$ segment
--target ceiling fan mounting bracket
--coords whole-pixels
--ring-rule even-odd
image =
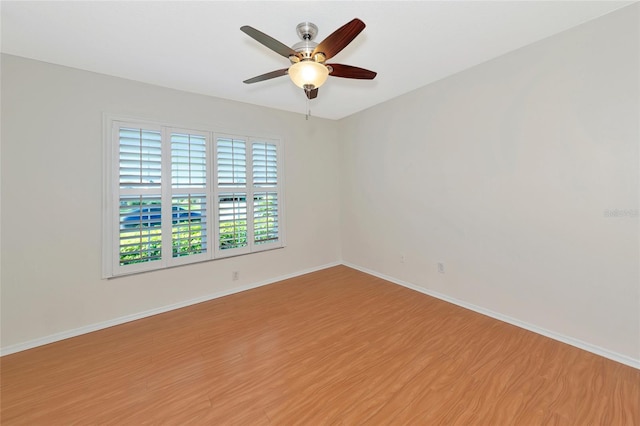
[[[306,41],[313,41],[316,36],[318,32],[318,27],[314,24],[310,22],[302,22],[296,26],[296,31],[301,40]]]

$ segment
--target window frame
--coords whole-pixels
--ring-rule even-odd
[[[102,261],[102,278],[106,279],[191,264],[278,249],[286,246],[284,231],[284,144],[281,137],[245,135],[240,132],[226,132],[200,126],[172,125],[151,120],[104,113],[103,118],[103,152]],[[120,187],[120,150],[119,129],[125,127],[161,132],[161,209],[162,213],[161,234],[162,244],[161,259],[125,265],[120,265],[120,198],[123,192]],[[206,152],[206,182],[204,191],[206,198],[206,252],[182,256],[173,257],[172,214],[172,203],[173,195],[180,193],[183,188],[173,188],[172,179],[172,135],[177,133],[201,136],[205,138]],[[254,240],[254,209],[253,154],[253,142],[264,142],[276,145],[277,167],[277,181],[274,187],[258,187],[258,192],[277,192],[277,202],[278,239],[273,243],[256,244]],[[246,206],[247,246],[239,249],[220,249],[220,214],[218,206],[218,195],[227,192],[245,192]],[[246,184],[244,190],[231,187],[220,189],[218,183],[217,141],[219,137],[229,137],[243,140],[245,144],[246,160]],[[183,193],[195,193],[189,188]],[[136,192],[145,192],[143,188]],[[129,193],[135,191],[123,191]]]

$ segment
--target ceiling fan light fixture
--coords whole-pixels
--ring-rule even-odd
[[[319,88],[328,79],[329,71],[325,65],[317,62],[307,60],[305,61],[301,61],[290,66],[288,73],[293,83],[297,86],[306,90],[306,88],[312,86],[312,89]]]

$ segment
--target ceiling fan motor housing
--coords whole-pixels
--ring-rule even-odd
[[[323,63],[326,59],[324,55],[320,53],[312,56],[312,54],[318,44],[313,41],[318,33],[318,29],[316,25],[310,22],[302,22],[296,26],[296,32],[302,41],[294,44],[291,48],[300,54],[302,58],[294,57],[289,57],[292,63],[298,62],[301,60],[312,60],[315,62]]]

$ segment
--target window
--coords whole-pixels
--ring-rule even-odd
[[[276,140],[232,135],[220,135],[213,132],[183,129],[144,123],[129,123],[109,118],[106,124],[111,132],[106,138],[107,165],[105,176],[105,257],[103,275],[108,277],[157,269],[218,258],[240,255],[285,246],[280,225],[282,218],[282,167],[280,142]]]

